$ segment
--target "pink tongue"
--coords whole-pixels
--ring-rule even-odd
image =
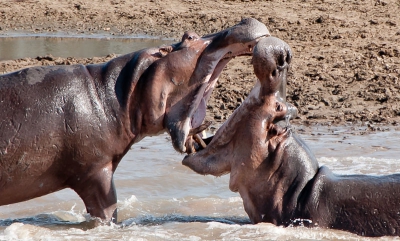
[[[197,109],[193,115],[191,123],[193,129],[201,125],[206,115],[206,104],[204,100],[205,99],[202,99],[199,104],[198,108]]]

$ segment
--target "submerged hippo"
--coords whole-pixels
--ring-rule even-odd
[[[183,160],[183,164],[201,174],[208,174],[219,176],[230,172],[229,188],[235,192],[239,192],[243,200],[245,210],[253,223],[266,222],[286,226],[300,224],[303,220],[305,226],[339,229],[367,236],[400,235],[400,174],[381,176],[353,175],[335,175],[326,166],[319,167],[317,160],[304,142],[288,127],[282,128],[280,123],[274,123],[288,114],[285,107],[281,107],[281,96],[276,90],[277,81],[285,81],[275,77],[280,75],[280,70],[289,54],[285,54],[288,45],[271,37],[260,41],[254,49],[253,60],[254,70],[260,82],[252,91],[250,95],[217,132],[206,148],[188,156]]]
[[[113,182],[113,175],[120,161],[133,144],[145,137],[167,131],[171,136],[174,148],[182,152],[186,151],[186,141],[203,128],[202,123],[205,116],[205,105],[222,69],[232,57],[244,55],[251,55],[253,46],[262,38],[269,35],[266,26],[255,19],[249,18],[232,27],[214,34],[201,37],[194,33],[186,32],[181,42],[167,47],[147,49],[118,57],[104,64],[42,67],[33,67],[0,76],[0,205],[15,203],[37,197],[66,188],[71,188],[82,198],[90,215],[108,221],[116,217],[116,193]]]

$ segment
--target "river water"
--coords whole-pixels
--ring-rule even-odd
[[[119,215],[117,225],[103,226],[88,230],[78,223],[86,219],[84,204],[72,190],[65,190],[25,202],[0,207],[0,240],[361,240],[360,236],[341,231],[317,228],[291,227],[285,228],[266,223],[251,225],[244,210],[241,198],[237,193],[233,193],[228,189],[229,175],[217,177],[198,175],[180,164],[184,156],[174,151],[169,138],[165,133],[159,136],[147,138],[134,145],[121,162],[115,174],[115,182],[118,194],[118,203]],[[296,127],[300,135],[312,149],[321,164],[330,167],[334,172],[342,174],[369,174],[378,175],[394,173],[400,171],[400,148],[398,144],[400,139],[400,131],[393,129],[365,134],[365,127],[348,126],[346,127],[318,127],[308,128]],[[377,238],[361,238],[365,240],[394,240],[399,238],[393,237]]]
[[[132,147],[120,164],[115,174],[115,182],[117,190],[119,215],[117,224],[109,226],[101,226],[88,230],[81,224],[87,217],[83,203],[75,193],[68,189],[25,202],[0,207],[0,240],[194,240],[360,240],[394,240],[399,238],[387,237],[375,239],[365,238],[346,232],[316,228],[293,227],[285,228],[266,223],[251,225],[243,208],[242,200],[237,193],[233,193],[228,189],[229,175],[217,177],[198,175],[180,164],[184,156],[174,151],[168,136],[164,134],[156,137],[146,138]],[[369,174],[378,175],[394,173],[400,171],[400,131],[393,128],[389,131],[382,131],[364,134],[365,127],[351,126],[335,127],[319,127],[305,128],[300,126],[295,129],[311,148],[321,164],[330,167],[334,172],[342,174]],[[85,38],[44,38],[47,36],[24,37],[18,35],[0,39],[0,59],[12,59],[50,54],[62,57],[85,57],[100,56],[112,53],[126,53],[147,47],[170,43],[172,40],[124,39]]]
[[[21,58],[43,56],[50,54],[57,57],[82,57],[105,56],[111,53],[122,54],[133,52],[140,49],[167,44],[174,42],[173,40],[169,39],[151,38],[142,36],[127,38],[127,36],[120,37],[114,36],[105,37],[104,35],[76,35],[60,34],[56,35],[36,34],[36,35],[20,33],[9,33],[6,35],[0,35],[0,61],[5,60],[11,60]]]

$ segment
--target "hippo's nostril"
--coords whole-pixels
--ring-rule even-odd
[[[273,69],[272,76],[275,77],[277,73],[277,72],[276,68],[274,71]]]
[[[281,54],[278,59],[278,65],[280,66],[284,66],[285,64],[285,56],[282,54]]]
[[[288,52],[286,58],[287,65],[288,64],[290,64],[292,57],[290,52]]]

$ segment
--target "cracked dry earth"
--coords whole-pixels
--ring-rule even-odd
[[[153,0],[113,0],[75,1],[25,0],[8,1],[0,1],[0,35],[15,31],[33,33],[44,33],[63,32],[85,34],[98,33],[108,35],[135,35],[142,34],[173,38],[178,41],[184,31],[193,30],[200,34],[212,33],[233,25],[245,17],[254,17],[266,24],[272,34],[286,41],[291,47],[294,54],[288,82],[288,100],[299,108],[299,116],[294,122],[305,124],[316,124],[377,123],[397,125],[400,121],[400,31],[400,0],[296,0],[292,1],[284,0],[255,1],[243,0],[220,1],[166,0],[161,1]],[[208,119],[218,122],[223,122],[244,99],[254,84],[255,78],[249,58],[237,58],[230,62],[222,74],[208,106]],[[88,58],[63,58],[48,56],[0,61],[0,73],[5,73],[29,66],[80,63],[86,64],[107,61],[116,55],[111,55]]]

